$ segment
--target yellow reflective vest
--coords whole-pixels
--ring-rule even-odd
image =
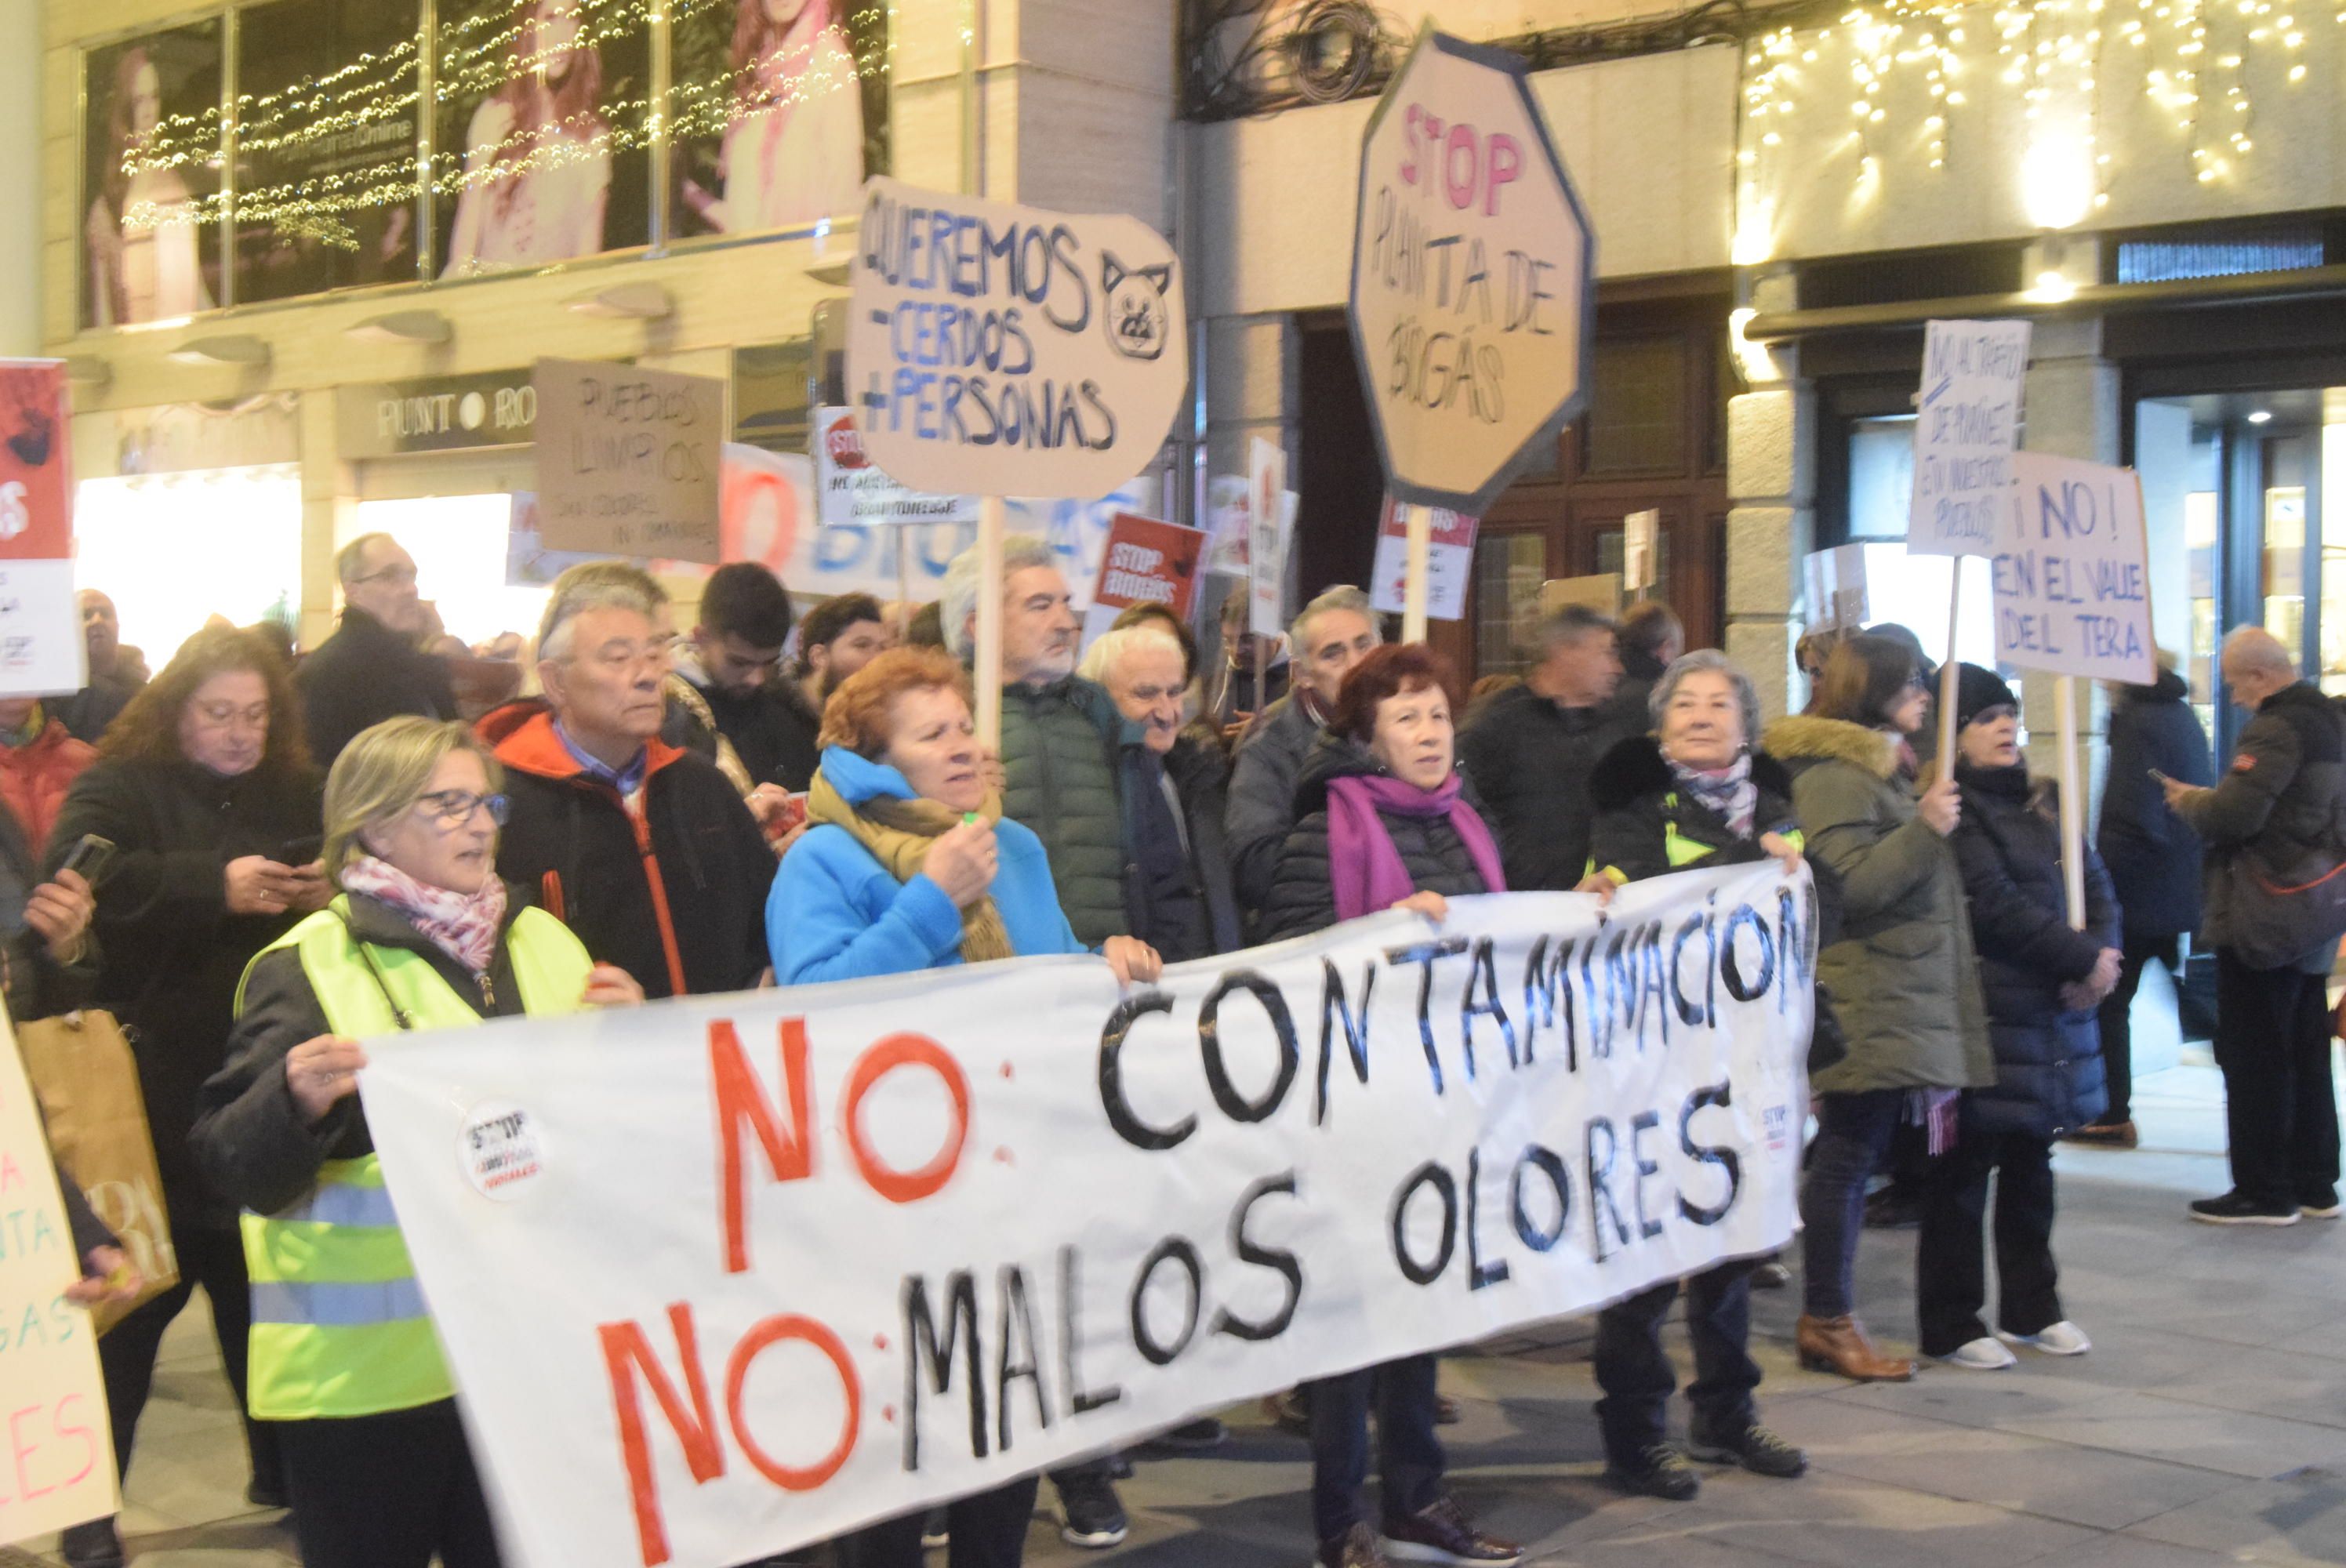
[[[374,1154],[327,1161],[307,1196],[279,1214],[241,1216],[242,1240],[250,1278],[250,1407],[261,1420],[346,1418],[417,1408],[453,1397],[452,1383]],[[333,1033],[352,1038],[477,1024],[482,1018],[424,957],[406,949],[359,944],[348,922],[348,899],[339,896],[328,909],[310,916],[262,952],[294,948]],[[505,939],[525,1013],[535,1016],[577,1011],[592,962],[576,937],[552,915],[529,908],[514,919]]]

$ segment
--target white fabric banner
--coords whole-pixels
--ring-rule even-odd
[[[370,1042],[362,1093],[397,1210],[452,1360],[514,1561],[524,1568],[719,1568],[1154,1433],[1192,1415],[1311,1379],[1590,1309],[1660,1280],[1782,1246],[1793,1232],[1814,947],[1810,888],[1769,863],[1633,884],[1602,914],[1587,896],[1530,893],[1455,901],[1444,927],[1397,913],[1168,972],[1161,984],[1122,994],[1099,960],[1056,957]]]

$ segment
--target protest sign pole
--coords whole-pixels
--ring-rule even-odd
[[[1432,517],[1432,509],[1424,504],[1409,504],[1404,510],[1407,548],[1402,638],[1406,643],[1422,643],[1426,636]]]
[[[998,753],[1001,742],[1004,577],[1005,500],[999,495],[984,495],[980,501],[979,534],[980,568],[975,616],[974,664],[977,738],[982,747]]]
[[[1962,575],[1960,556],[1949,557],[1952,568],[1950,601],[1945,656],[1941,667],[1938,717],[1939,739],[1938,749],[1942,777],[1952,777],[1955,745],[1957,694],[1957,637]]]
[[[912,615],[909,559],[910,546],[907,536],[910,526],[895,529],[897,631],[900,642],[909,644]]]
[[[2078,740],[2074,677],[2057,676],[2056,702],[2060,752],[2060,825],[2068,923],[2073,930],[2083,931],[2086,925],[2085,890],[2083,857],[2083,802],[2077,766]]]

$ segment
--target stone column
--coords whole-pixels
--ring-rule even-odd
[[[1815,414],[1812,391],[1798,376],[1796,348],[1765,349],[1739,341],[1739,327],[1753,310],[1769,313],[1796,308],[1796,279],[1786,272],[1744,276],[1738,286],[1747,305],[1732,317],[1737,359],[1749,388],[1729,403],[1727,562],[1725,650],[1758,687],[1764,715],[1772,718],[1797,706],[1802,693],[1792,653],[1801,630],[1801,558],[1814,547]]]

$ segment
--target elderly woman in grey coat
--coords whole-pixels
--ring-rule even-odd
[[[1943,778],[1915,798],[1913,753],[1906,739],[1924,723],[1927,697],[1911,652],[1887,639],[1860,635],[1831,652],[1811,712],[1781,719],[1769,728],[1765,748],[1792,773],[1792,797],[1809,854],[1841,881],[1841,930],[1819,955],[1818,983],[1836,999],[1848,1054],[1812,1077],[1820,1124],[1802,1194],[1806,1302],[1796,1337],[1802,1363],[1862,1380],[1905,1380],[1913,1363],[1878,1353],[1853,1316],[1853,1274],[1865,1186],[1902,1119],[1916,1118],[1951,1137],[1957,1090],[1991,1085],[1995,1076],[1960,871],[1947,840],[1961,816],[1955,784]]]

